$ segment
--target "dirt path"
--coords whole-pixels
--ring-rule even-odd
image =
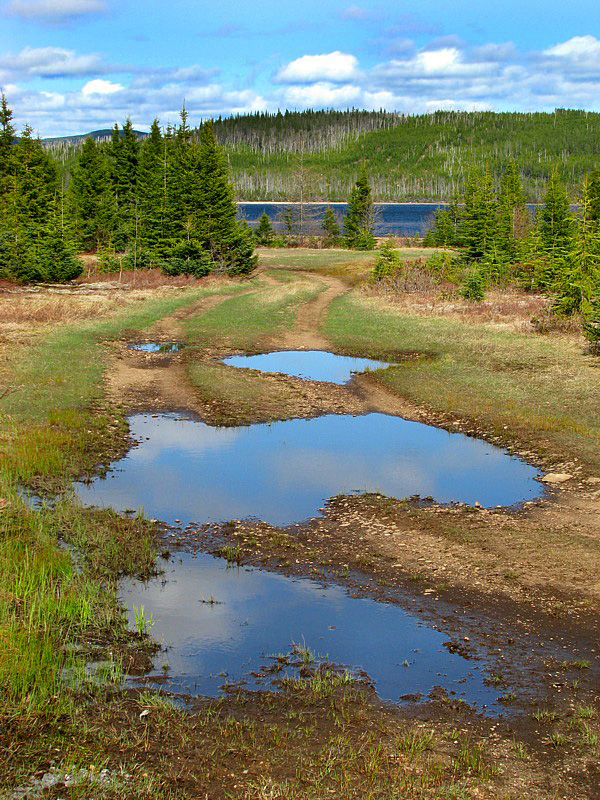
[[[284,332],[277,340],[281,349],[322,350],[330,349],[330,344],[320,331],[329,306],[334,299],[348,292],[351,288],[341,280],[328,276],[321,276],[315,277],[310,273],[310,277],[324,286],[323,291],[314,299],[302,305],[297,314],[295,324],[291,329]]]

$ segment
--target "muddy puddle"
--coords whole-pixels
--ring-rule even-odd
[[[241,683],[247,689],[273,689],[283,677],[297,675],[302,665],[311,669],[325,662],[346,667],[355,677],[367,673],[381,699],[396,702],[424,698],[437,686],[455,700],[463,700],[483,710],[499,711],[498,690],[484,684],[485,674],[481,661],[468,660],[444,646],[449,636],[420,622],[417,617],[394,605],[349,596],[340,586],[324,586],[305,578],[295,579],[257,569],[231,567],[222,559],[204,555],[179,554],[165,566],[165,574],[149,582],[125,581],[120,596],[129,610],[130,622],[134,628],[141,607],[146,618],[154,618],[151,634],[164,648],[146,680],[176,693],[217,696],[224,685]]]
[[[485,506],[512,505],[541,495],[535,468],[482,441],[385,414],[333,415],[240,427],[214,427],[180,413],[135,414],[128,420],[137,445],[104,476],[74,488],[84,504],[130,511],[141,509],[148,516],[179,527],[253,517],[282,526],[317,516],[327,498],[341,493],[378,492],[391,497],[428,496],[447,503],[457,501]],[[163,575],[147,583],[124,581],[120,592],[134,628],[142,606],[144,619],[154,618],[151,634],[163,647],[149,680],[175,692],[215,696],[226,683],[243,682],[247,688],[273,688],[272,681],[306,666],[323,660],[368,674],[381,698],[394,701],[427,695],[435,686],[480,708],[497,709],[498,689],[486,685],[483,664],[444,646],[449,637],[393,604],[351,596],[341,586],[325,586],[305,578],[296,579],[258,569],[232,567],[222,558],[184,553],[168,560]]]
[[[323,381],[338,384],[345,384],[350,380],[353,374],[372,370],[383,369],[393,365],[391,362],[380,361],[366,358],[359,358],[337,355],[333,353],[324,351],[277,351],[258,355],[248,356],[235,356],[224,359],[226,365],[239,368],[250,368],[263,372],[278,373],[313,381]]]
[[[75,487],[83,504],[114,508],[120,511],[142,509],[147,516],[172,524],[218,522],[253,517],[278,526],[291,524],[317,515],[326,499],[339,494],[378,492],[391,497],[402,498],[418,495],[442,502],[480,503],[483,507],[508,506],[538,497],[542,492],[536,469],[502,450],[480,440],[389,415],[373,413],[360,416],[333,415],[240,427],[217,427],[174,413],[133,415],[129,420],[132,435],[139,443],[103,477]]]
[[[157,342],[137,343],[133,342],[128,344],[128,349],[148,353],[168,354],[179,352],[184,346],[184,344],[177,342]]]

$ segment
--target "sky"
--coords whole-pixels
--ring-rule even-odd
[[[184,102],[193,125],[210,116],[289,109],[354,107],[417,114],[440,109],[518,111],[551,111],[557,107],[600,111],[600,1],[591,0],[401,0],[351,3],[346,0],[212,0],[138,0],[0,0],[0,87],[6,95],[19,130],[27,123],[42,137],[83,133],[130,119],[138,130],[147,130],[155,116],[164,124],[175,121]]]

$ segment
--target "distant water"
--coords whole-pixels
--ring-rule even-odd
[[[376,218],[375,231],[376,235],[383,236],[393,234],[404,236],[422,235],[430,226],[432,216],[437,207],[445,207],[445,204],[416,204],[375,204]],[[298,210],[299,204],[267,203],[243,203],[238,203],[240,217],[246,219],[250,226],[254,227],[263,213],[266,212],[276,229],[283,231],[284,227],[281,222],[281,215],[286,206]],[[335,211],[340,220],[347,211],[347,203],[305,203],[303,211],[306,218],[305,231],[309,236],[313,227],[316,233],[320,233],[320,225],[325,209],[329,206]]]

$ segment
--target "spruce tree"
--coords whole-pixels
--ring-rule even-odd
[[[596,168],[591,172],[589,179],[590,214],[590,219],[595,222],[600,221],[600,170]]]
[[[72,172],[68,195],[68,208],[74,239],[78,246],[85,251],[94,251],[106,244],[112,237],[116,212],[109,171],[105,157],[93,138],[88,137],[84,143]]]
[[[246,226],[238,222],[233,187],[230,180],[228,166],[224,155],[217,143],[212,122],[208,120],[201,128],[197,163],[196,186],[198,199],[195,217],[197,236],[205,250],[209,252],[217,270],[235,274],[242,274],[250,271],[256,266],[256,258],[253,253],[253,242],[251,233]]]
[[[270,246],[273,242],[275,231],[271,223],[269,216],[264,211],[260,218],[254,234],[255,238],[256,244],[260,246]]]
[[[7,98],[2,94],[0,106],[0,268],[0,276],[10,277],[10,269],[14,261],[18,235],[18,227],[16,177],[17,166],[15,154],[15,130],[12,124],[12,111],[8,106]]]
[[[340,244],[341,231],[337,216],[333,209],[329,205],[325,210],[322,227],[325,234],[324,238],[324,242],[327,247],[334,247]]]
[[[137,190],[138,194],[141,246],[149,250],[155,249],[166,236],[163,200],[164,192],[164,162],[165,148],[158,120],[152,122],[150,133],[141,146],[139,157]]]
[[[114,240],[117,250],[123,250],[134,235],[136,210],[139,151],[139,143],[130,119],[126,120],[121,133],[117,125],[114,126],[110,150],[111,165],[110,170],[115,211],[114,230]]]
[[[557,171],[553,170],[550,181],[544,200],[544,207],[540,214],[539,226],[541,245],[542,249],[549,259],[553,269],[558,269],[558,265],[563,261],[571,245],[574,231],[573,219],[570,213],[570,205],[566,189],[560,180]]]
[[[553,307],[556,312],[567,315],[578,312],[589,313],[591,300],[600,294],[600,232],[591,216],[592,210],[592,198],[590,190],[590,179],[585,179],[579,200],[581,212],[576,228],[570,239],[570,246],[561,265],[561,270],[556,270],[553,285],[547,287],[557,295]]]
[[[366,166],[363,161],[361,173],[352,190],[349,200],[347,213],[344,218],[344,237],[346,245],[351,249],[368,250],[375,248],[375,239],[373,234],[374,224],[374,210],[370,186],[366,170]]]

